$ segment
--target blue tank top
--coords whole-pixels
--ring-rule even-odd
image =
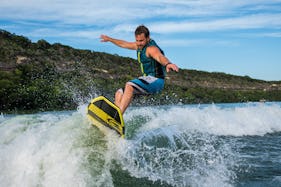
[[[150,75],[155,77],[164,79],[166,73],[165,68],[164,66],[163,66],[158,62],[152,58],[147,57],[146,55],[146,51],[147,47],[152,46],[156,46],[164,56],[164,53],[154,40],[150,40],[149,42],[142,50],[138,49],[137,52],[138,61],[140,64],[143,76],[147,76]]]

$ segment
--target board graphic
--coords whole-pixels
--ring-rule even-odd
[[[99,96],[99,97],[92,99],[89,105],[88,104],[87,115],[88,117],[94,125],[98,126],[103,125],[108,127],[116,131],[120,136],[124,138],[125,134],[125,127],[123,117],[121,112],[119,108],[114,104],[106,98],[103,96]]]

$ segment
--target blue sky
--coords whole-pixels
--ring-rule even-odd
[[[247,76],[258,79],[267,80],[281,80],[281,0],[155,0],[151,1],[113,0],[79,0],[1,0],[0,7],[0,28],[16,34],[26,36],[34,42],[40,39],[44,39],[51,43],[61,43],[75,48],[99,51],[135,58],[136,52],[119,48],[109,43],[101,43],[99,37],[102,33],[113,37],[130,41],[134,41],[134,29],[141,24],[147,25],[151,32],[151,36],[160,46],[164,50],[167,57],[181,68],[188,69],[193,69],[211,72],[222,72],[236,75]]]

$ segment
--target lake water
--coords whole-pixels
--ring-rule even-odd
[[[126,139],[119,138],[116,133],[106,128],[101,130],[91,125],[86,116],[86,104],[81,106],[75,111],[51,112],[23,115],[0,115],[0,186],[81,186],[178,186],[194,186],[198,187],[223,186],[253,187],[260,186],[281,186],[281,103],[276,103],[251,103],[167,106],[151,107],[130,107],[124,116],[126,127]]]

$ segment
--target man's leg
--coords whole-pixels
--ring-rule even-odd
[[[116,93],[115,96],[115,103],[120,109],[122,113],[123,114],[129,105],[132,100],[133,96],[133,92],[134,90],[133,86],[127,83],[125,86],[125,89],[123,94],[119,89]]]
[[[120,106],[122,97],[124,93],[122,88],[121,88],[117,90],[115,94],[115,102],[114,102],[116,106],[120,107],[118,106]]]

